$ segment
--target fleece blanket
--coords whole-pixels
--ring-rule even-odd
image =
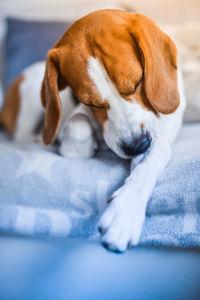
[[[55,147],[46,147],[40,144],[27,144],[13,143],[1,133],[0,140],[0,232],[9,233],[35,235],[66,236],[94,239],[98,239],[97,223],[106,206],[106,201],[116,189],[120,187],[129,173],[130,162],[119,158],[107,149],[103,141],[99,139],[100,148],[95,157],[86,159],[69,159],[59,156]],[[147,207],[146,218],[140,241],[141,245],[196,246],[200,246],[200,124],[184,125],[173,149],[173,156],[171,161],[159,178]]]

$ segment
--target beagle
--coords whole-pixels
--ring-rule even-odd
[[[123,186],[112,195],[107,208],[101,217],[98,225],[103,245],[110,250],[122,252],[131,246],[138,244],[144,221],[147,203],[159,176],[170,160],[172,144],[177,135],[181,125],[185,104],[182,79],[177,66],[177,52],[173,41],[150,19],[140,14],[134,14],[118,10],[107,9],[94,12],[87,15],[74,23],[48,53],[46,63],[40,62],[28,68],[12,85],[7,95],[4,107],[1,113],[1,121],[10,133],[14,132],[15,140],[29,139],[38,120],[43,112],[40,103],[40,88],[42,84],[41,93],[42,103],[45,110],[45,120],[42,134],[44,143],[48,145],[58,136],[61,143],[60,152],[63,156],[76,157],[89,157],[93,155],[97,146],[92,131],[99,126],[106,144],[120,157],[126,159],[131,159],[131,171]],[[80,102],[76,108],[72,101],[69,86]]]

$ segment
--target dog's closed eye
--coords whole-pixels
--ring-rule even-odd
[[[104,106],[100,105],[101,106],[97,105],[99,106],[92,104],[88,104],[86,105],[92,108],[106,108]]]
[[[89,108],[98,109],[108,109],[110,107],[109,104],[104,105],[106,104],[95,104],[97,103],[93,104],[89,103],[91,104],[87,104],[87,106],[91,107]]]
[[[139,86],[142,82],[143,78],[143,74],[141,78],[138,82],[137,82],[134,89],[133,94],[135,93]]]
[[[143,74],[142,76],[138,82],[136,83],[134,88],[131,87],[126,91],[121,92],[123,91],[120,92],[121,95],[127,97],[125,96],[130,96],[134,95],[138,88],[142,82],[143,78]]]

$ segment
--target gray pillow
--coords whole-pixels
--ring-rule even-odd
[[[6,57],[5,64],[5,69],[4,88],[7,88],[14,78],[19,75],[24,68],[33,63],[41,60],[45,60],[47,52],[68,28],[72,24],[68,22],[65,23],[61,22],[49,22],[27,21],[18,19],[8,18],[7,21],[7,30],[5,44],[5,53]]]

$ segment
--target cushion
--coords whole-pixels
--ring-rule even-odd
[[[5,87],[6,89],[13,79],[21,73],[25,67],[37,61],[44,60],[46,59],[47,52],[53,45],[61,36],[67,29],[71,24],[66,22],[47,22],[29,21],[17,19],[9,18],[7,20],[7,30],[5,46],[6,59],[5,72]]]
[[[99,143],[101,147],[95,157],[82,159],[66,159],[56,153],[56,148],[51,147],[47,148],[41,144],[35,144],[13,143],[1,135],[0,160],[0,232],[21,233],[31,235],[67,236],[83,238],[98,239],[97,222],[107,205],[106,201],[116,189],[120,187],[129,173],[129,161],[120,159],[107,149],[100,139]],[[200,238],[199,234],[200,226],[200,139],[198,138],[200,130],[200,124],[193,124],[184,126],[178,139],[174,146],[172,159],[167,167],[161,175],[157,183],[147,208],[146,219],[141,238],[140,243],[144,245],[150,244],[174,246],[200,246]]]

